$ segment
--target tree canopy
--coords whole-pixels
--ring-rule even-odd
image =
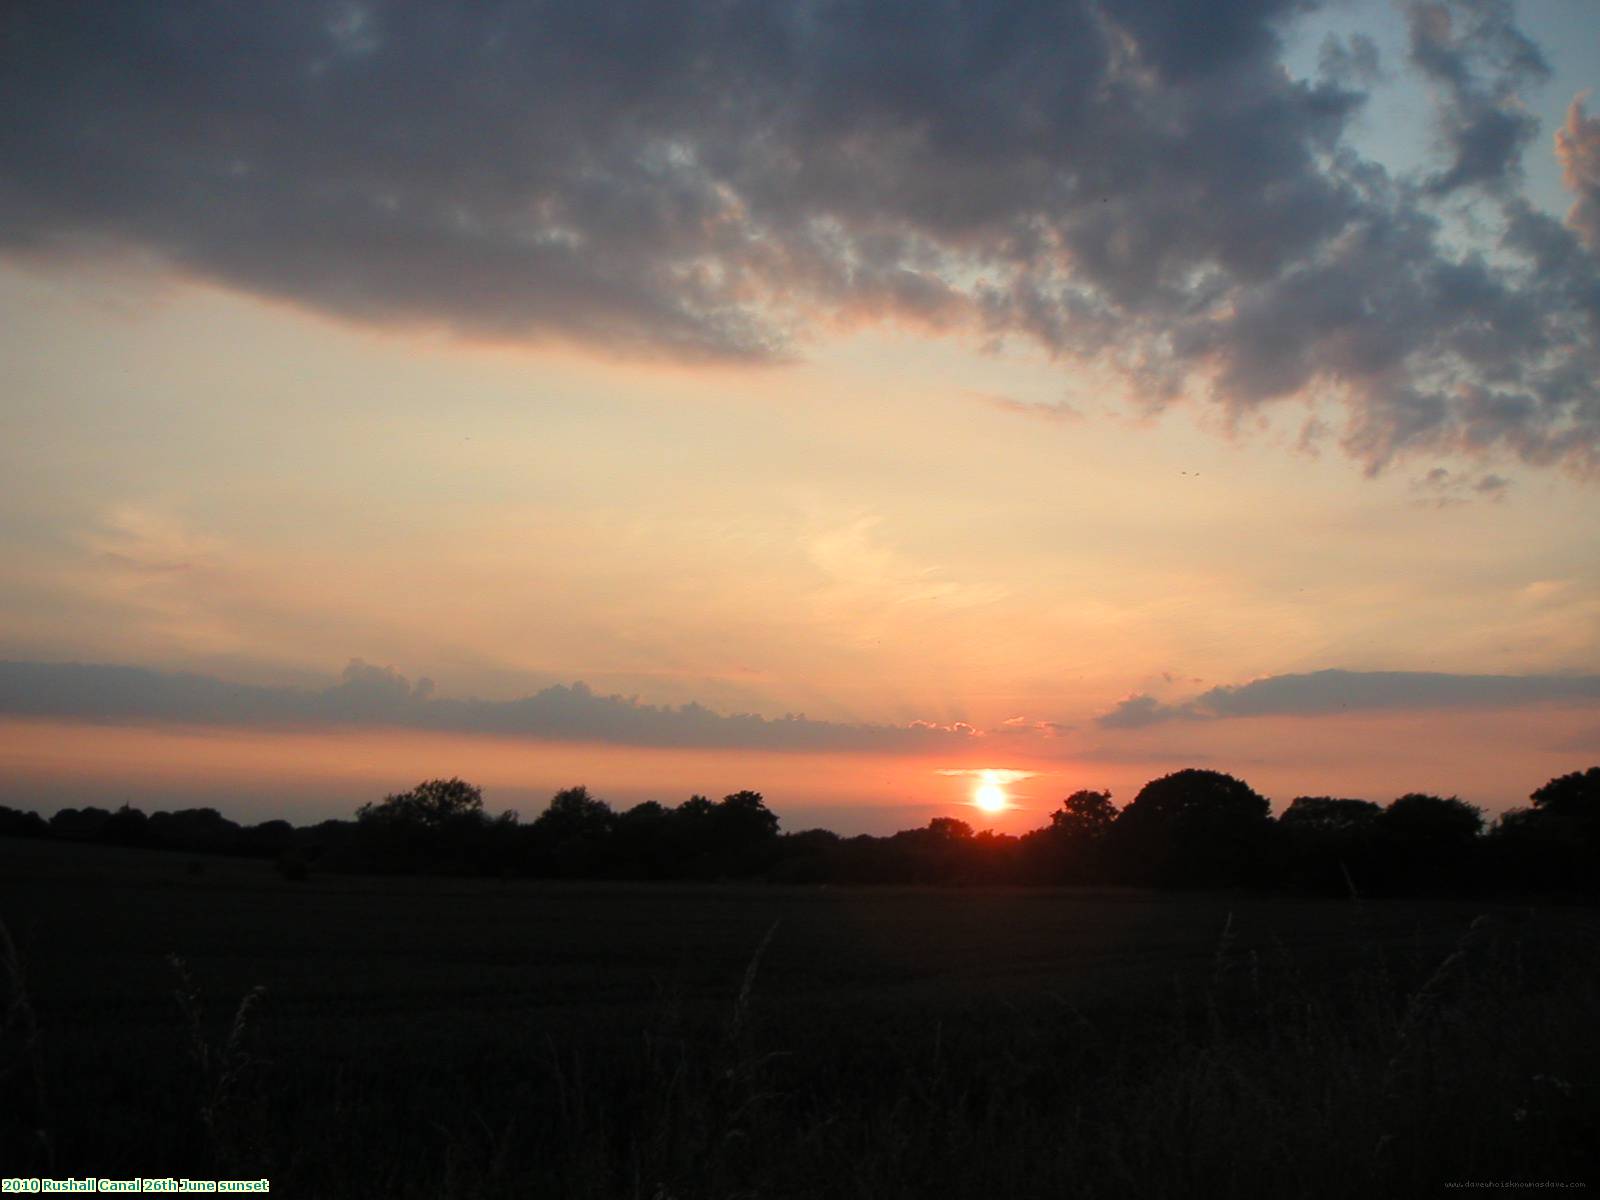
[[[1446,798],[1422,793],[1409,793],[1396,799],[1382,812],[1381,825],[1385,832],[1410,839],[1421,839],[1436,843],[1443,841],[1460,842],[1470,840],[1481,832],[1484,820],[1481,810],[1455,797]]]
[[[0,807],[0,836],[37,837],[277,859],[303,879],[310,869],[606,879],[767,879],[775,882],[1127,884],[1182,887],[1251,886],[1364,895],[1522,891],[1577,894],[1600,886],[1600,767],[1555,777],[1531,793],[1532,807],[1508,810],[1485,833],[1483,812],[1458,798],[1410,792],[1383,806],[1361,799],[1300,795],[1273,821],[1268,801],[1239,779],[1213,770],[1187,769],[1152,780],[1119,812],[1108,792],[1081,788],[1060,803],[1043,827],[1020,835],[975,829],[956,816],[934,816],[926,825],[885,836],[842,837],[822,829],[786,835],[759,791],[733,791],[717,802],[697,794],[674,806],[650,799],[620,813],[581,785],[558,790],[537,818],[523,825],[511,811],[489,820],[479,788],[458,778],[432,779],[358,808],[355,821],[330,820],[299,829],[280,819],[243,827],[211,807],[146,814],[133,807],[61,809],[51,819]]]
[[[1112,801],[1110,792],[1084,789],[1075,792],[1062,801],[1061,806],[1050,815],[1051,830],[1058,835],[1078,840],[1097,841],[1110,833],[1119,813]]]
[[[1238,778],[1220,772],[1188,768],[1149,782],[1119,816],[1114,829],[1125,873],[1142,881],[1183,885],[1214,885],[1244,881],[1261,852],[1263,840],[1269,828],[1270,803]]]
[[[446,779],[433,779],[422,782],[407,792],[390,794],[379,804],[365,803],[357,811],[358,822],[428,828],[437,828],[454,821],[481,817],[483,810],[482,790],[456,777]]]
[[[1587,823],[1600,824],[1600,767],[1592,767],[1584,771],[1567,774],[1553,779],[1533,792],[1530,797],[1536,810],[1556,816],[1581,820]]]
[[[1302,796],[1294,799],[1279,819],[1280,825],[1287,831],[1316,836],[1354,836],[1370,830],[1383,812],[1382,807],[1370,801],[1359,799]]]

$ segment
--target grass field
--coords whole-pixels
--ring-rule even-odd
[[[1435,1194],[1451,1181],[1599,1182],[1588,1143],[1600,1122],[1600,938],[1592,911],[1435,902],[1384,903],[1107,891],[606,885],[336,877],[286,882],[266,863],[18,841],[0,843],[0,909],[22,972],[0,1050],[8,1112],[0,1173],[270,1177],[274,1191],[293,1196],[1350,1196]]]

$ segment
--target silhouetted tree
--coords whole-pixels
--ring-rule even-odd
[[[1017,881],[1020,868],[1020,840],[1014,836],[985,829],[974,835],[965,854],[958,855],[952,877],[958,882],[991,884]]]
[[[823,829],[812,829],[782,836],[772,877],[776,883],[809,884],[830,882],[841,878],[840,846],[844,840],[836,833]]]
[[[1457,845],[1469,842],[1481,832],[1484,818],[1480,809],[1454,797],[1445,798],[1421,793],[1408,793],[1391,802],[1382,812],[1378,825],[1387,834],[1416,844]]]
[[[1358,799],[1302,796],[1294,799],[1279,819],[1284,828],[1315,837],[1346,837],[1371,832],[1384,809],[1374,802]]]
[[[483,807],[482,790],[458,778],[425,780],[408,792],[391,794],[380,804],[364,803],[357,811],[357,821],[363,823],[386,823],[435,829],[452,821],[482,817]]]
[[[599,837],[611,831],[616,816],[608,804],[592,796],[584,785],[559,790],[552,798],[547,808],[534,822],[532,828],[558,840],[581,836]]]
[[[38,812],[17,810],[8,807],[0,806],[0,836],[23,837],[44,837],[50,835],[50,825]]]
[[[761,793],[747,790],[729,794],[716,804],[698,793],[665,814],[664,836],[673,858],[672,874],[684,877],[707,878],[731,875],[761,874],[773,861],[780,819],[766,807]]]
[[[224,817],[213,807],[153,813],[149,818],[148,835],[151,842],[166,848],[179,849],[195,853],[234,853],[239,847],[240,825]]]
[[[1594,767],[1554,778],[1531,793],[1532,807],[1509,810],[1498,819],[1487,840],[1491,871],[1508,887],[1541,891],[1600,890],[1600,793],[1600,767]]]
[[[562,790],[531,825],[521,826],[514,812],[487,819],[479,789],[456,778],[431,780],[358,809],[356,821],[329,820],[300,830],[279,819],[243,829],[211,807],[145,814],[135,809],[61,809],[50,820],[0,807],[0,833],[278,858],[291,878],[301,878],[312,862],[321,870],[433,871],[584,878],[760,878],[789,882],[924,883],[1115,881],[1170,886],[1258,885],[1387,892],[1500,888],[1555,892],[1600,889],[1600,767],[1554,778],[1531,794],[1531,807],[1505,812],[1484,837],[1482,812],[1458,799],[1411,792],[1382,809],[1366,800],[1299,796],[1272,822],[1266,800],[1232,775],[1192,768],[1151,781],[1120,814],[1106,792],[1081,790],[1066,798],[1044,827],[1017,838],[946,817],[885,837],[842,837],[822,829],[786,836],[759,792],[737,791],[716,802],[696,794],[674,809],[647,801],[619,815],[581,786]]]
[[[1082,789],[1068,796],[1050,816],[1050,824],[1041,838],[1026,839],[1029,860],[1037,863],[1034,875],[1053,882],[1081,883],[1102,881],[1106,875],[1104,849],[1117,820],[1118,810],[1112,802],[1110,792]]]
[[[1077,840],[1091,842],[1100,840],[1110,833],[1118,814],[1109,791],[1085,790],[1074,791],[1050,817],[1051,828],[1059,834]]]
[[[1421,793],[1409,793],[1388,804],[1377,823],[1378,841],[1377,865],[1381,884],[1389,891],[1406,893],[1439,889],[1460,890],[1472,886],[1475,842],[1483,826],[1483,815],[1479,809],[1454,797],[1447,798]]]
[[[766,841],[776,836],[779,829],[779,818],[766,807],[761,793],[745,790],[727,795],[714,809],[714,821],[724,837],[737,844]]]
[[[856,840],[856,869],[864,871],[866,878],[901,883],[951,883],[960,877],[973,860],[974,832],[969,824],[956,818],[935,817],[923,828],[899,832],[886,839]]]
[[[705,795],[695,794],[671,810],[670,838],[678,865],[678,873],[683,875],[706,874],[709,870],[709,860],[713,852],[715,804]]]
[[[65,808],[57,811],[49,821],[52,835],[66,839],[87,841],[97,839],[112,814],[108,811],[97,807],[87,807],[81,810],[73,808]]]
[[[410,791],[388,795],[381,804],[366,803],[357,810],[356,828],[361,851],[371,868],[387,871],[441,870],[456,873],[472,870],[485,822],[481,789],[458,778],[425,780]]]
[[[645,801],[618,815],[613,827],[614,860],[620,874],[628,877],[654,879],[669,879],[678,873],[677,857],[672,840],[672,812],[656,801]]]
[[[1582,772],[1575,772],[1552,779],[1530,794],[1534,809],[1542,815],[1573,822],[1577,826],[1592,829],[1600,826],[1600,767],[1592,767]]]
[[[1384,810],[1376,803],[1359,799],[1302,796],[1294,799],[1277,821],[1280,880],[1288,886],[1338,894],[1354,888],[1358,893],[1371,884],[1371,860],[1379,821]]]
[[[1270,804],[1235,776],[1209,770],[1187,769],[1150,781],[1118,816],[1112,833],[1123,876],[1138,882],[1191,886],[1232,884],[1255,880],[1264,864],[1267,840],[1270,836]]]
[[[616,815],[607,803],[592,796],[584,785],[557,791],[546,810],[528,827],[528,837],[533,855],[533,868],[536,874],[564,877],[582,877],[601,873],[607,861],[608,842],[616,821]]]
[[[131,846],[145,844],[149,839],[149,818],[140,810],[125,803],[120,809],[110,815],[101,826],[96,836],[100,840],[114,844]]]
[[[364,830],[356,821],[330,819],[296,831],[296,848],[308,861],[331,870],[359,870],[367,868],[367,860],[361,845]]]
[[[947,817],[937,817],[930,820],[925,832],[927,839],[937,844],[949,844],[967,841],[973,837],[973,830],[970,824],[960,819]]]
[[[719,875],[748,875],[762,870],[770,861],[770,851],[778,836],[779,818],[767,808],[760,793],[746,790],[730,794],[714,807],[711,814],[711,850],[715,873]]]
[[[254,857],[266,857],[275,858],[287,852],[296,844],[296,830],[287,820],[275,819],[244,828],[240,832],[238,845],[241,853]]]

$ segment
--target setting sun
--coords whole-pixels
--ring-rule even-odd
[[[974,805],[985,813],[997,813],[1005,810],[1010,805],[1006,793],[993,772],[985,772],[982,776],[979,784],[974,793]]]

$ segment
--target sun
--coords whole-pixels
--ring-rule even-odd
[[[994,773],[985,771],[981,777],[981,781],[974,792],[973,800],[976,807],[987,813],[1000,813],[1009,807],[1009,798]]]

